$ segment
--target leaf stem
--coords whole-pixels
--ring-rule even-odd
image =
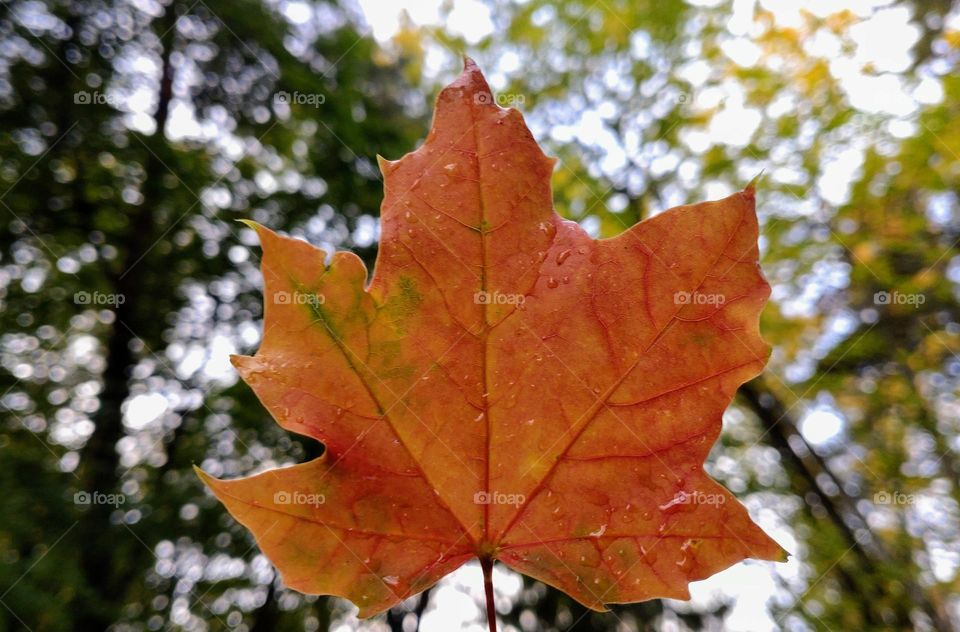
[[[496,619],[496,611],[494,601],[494,596],[492,575],[493,561],[492,557],[485,556],[480,558],[480,562],[483,574],[487,617],[489,629],[489,632],[497,632]]]

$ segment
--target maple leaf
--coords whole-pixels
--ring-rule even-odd
[[[338,595],[353,601],[367,618],[428,587],[470,559],[480,558],[492,614],[490,571],[494,560],[560,589],[590,608],[662,597],[689,599],[688,585],[746,558],[782,560],[784,551],[751,520],[745,508],[701,467],[721,428],[721,416],[739,385],[760,372],[770,351],[759,335],[759,314],[770,292],[758,269],[758,227],[752,186],[725,199],[680,207],[639,223],[614,239],[596,240],[552,211],[550,177],[555,161],[544,156],[517,111],[498,108],[479,69],[469,59],[461,76],[439,94],[431,132],[422,147],[398,161],[379,161],[385,178],[380,250],[371,283],[361,259],[345,251],[332,255],[254,224],[262,242],[265,303],[264,336],[254,357],[234,357],[232,362],[282,428],[320,440],[326,451],[317,460],[228,482],[199,473],[233,516],[250,529],[289,587],[305,593]]]

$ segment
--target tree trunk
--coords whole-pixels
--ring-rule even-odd
[[[800,435],[795,422],[789,415],[789,411],[777,397],[768,391],[762,392],[756,385],[759,380],[743,385],[738,391],[750,408],[760,420],[766,432],[765,438],[778,450],[788,471],[793,473],[794,491],[803,498],[812,495],[825,509],[831,521],[840,532],[850,550],[858,560],[857,573],[847,573],[839,562],[834,567],[845,585],[856,583],[858,587],[850,594],[861,596],[861,609],[867,621],[880,626],[882,621],[867,601],[877,586],[863,586],[865,580],[870,581],[883,576],[878,567],[892,562],[892,558],[869,528],[865,519],[856,507],[856,500],[848,496],[838,476]],[[952,632],[953,626],[931,602],[921,587],[911,580],[906,586],[907,593],[915,606],[919,608],[929,617],[934,628],[941,632]],[[905,629],[912,629],[909,604],[901,603],[897,611],[898,623]],[[825,475],[835,483],[839,490],[835,498],[826,492],[818,481],[818,475]],[[790,443],[791,436],[800,438],[809,451],[808,455],[798,454]],[[868,546],[857,535],[857,531],[870,535]],[[856,531],[849,523],[851,517],[857,522]]]
[[[132,347],[142,318],[140,307],[150,296],[142,278],[143,265],[132,265],[155,243],[155,211],[160,199],[160,185],[165,167],[154,155],[155,150],[147,153],[144,163],[144,204],[130,207],[123,265],[115,271],[112,281],[114,292],[123,297],[123,302],[117,305],[106,343],[106,358],[99,409],[93,416],[95,428],[84,450],[80,475],[84,492],[105,494],[117,492],[119,458],[116,449],[117,442],[123,437],[122,406],[129,396],[129,373],[136,360]],[[79,630],[104,630],[115,622],[125,601],[129,580],[145,566],[138,562],[153,553],[134,539],[135,546],[125,547],[121,556],[116,548],[122,543],[129,544],[132,537],[123,526],[111,524],[111,514],[116,510],[113,505],[92,503],[79,522],[78,539],[86,591],[76,599],[75,627]],[[172,93],[173,69],[170,62],[176,17],[172,3],[157,22],[162,38],[162,78],[155,117],[157,128],[154,145],[162,145]]]

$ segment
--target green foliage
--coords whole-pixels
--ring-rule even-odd
[[[236,627],[236,616],[250,624],[301,629],[304,620],[326,621],[331,614],[323,603],[285,592],[285,604],[297,603],[294,613],[280,612],[271,570],[246,536],[203,491],[191,468],[214,453],[238,474],[266,462],[291,462],[319,454],[320,446],[260,432],[265,412],[247,390],[230,387],[204,370],[214,338],[232,339],[246,351],[255,345],[252,324],[262,311],[254,262],[247,259],[252,232],[233,220],[250,217],[314,238],[348,246],[358,223],[376,213],[382,189],[371,157],[405,151],[423,134],[424,122],[403,106],[412,89],[400,80],[400,61],[386,61],[347,13],[332,3],[315,7],[332,21],[315,33],[298,29],[267,3],[210,1],[199,3],[7,3],[0,21],[3,43],[0,122],[2,308],[2,430],[0,478],[4,483],[0,540],[1,629],[104,629],[113,621],[151,630],[168,625],[190,628],[207,619],[214,628]],[[161,394],[166,412],[142,427],[128,413],[137,395]],[[277,103],[277,93],[324,95],[323,104]],[[191,111],[201,133],[181,138],[178,108]],[[75,503],[77,492],[123,498],[113,505]],[[132,95],[141,86],[153,103],[135,108]],[[369,240],[356,244],[370,256]],[[153,63],[152,72],[131,62]]]

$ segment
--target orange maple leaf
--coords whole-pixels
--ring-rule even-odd
[[[753,187],[719,201],[679,207],[638,224],[616,238],[597,241],[552,210],[550,177],[554,162],[543,154],[517,111],[498,108],[479,69],[468,59],[463,74],[439,94],[431,133],[422,147],[398,161],[380,161],[385,180],[380,249],[372,281],[366,289],[367,269],[356,255],[338,251],[328,262],[322,250],[255,225],[262,243],[265,307],[263,343],[254,357],[233,357],[236,368],[283,428],[324,442],[325,454],[310,462],[228,482],[200,474],[236,519],[250,529],[289,587],[304,593],[342,595],[360,607],[360,617],[373,615],[428,587],[470,559],[480,558],[490,599],[490,571],[494,560],[560,589],[590,608],[662,597],[689,598],[688,585],[749,557],[780,561],[785,553],[750,518],[745,508],[701,467],[721,428],[721,416],[740,384],[762,371],[769,350],[759,335],[757,320],[770,291],[759,271]]]

